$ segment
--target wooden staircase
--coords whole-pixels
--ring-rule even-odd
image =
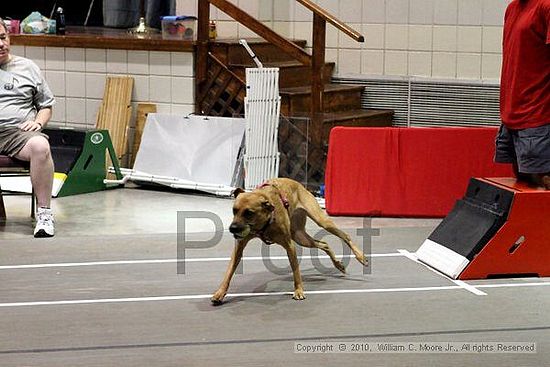
[[[310,115],[311,107],[311,76],[310,69],[285,54],[269,43],[260,39],[248,39],[248,43],[265,67],[279,67],[280,74],[281,115],[285,118],[282,123],[290,126],[280,129],[280,149],[282,154],[280,176],[290,177],[310,184],[313,188],[322,183],[330,130],[336,126],[392,126],[393,110],[361,109],[361,95],[365,87],[360,86],[330,83],[335,64],[331,62],[326,63],[323,71],[324,91],[324,100],[322,118],[321,147],[310,147],[311,125],[307,123]],[[240,116],[244,114],[245,80],[245,69],[256,66],[244,48],[235,40],[224,40],[211,43],[206,91],[199,99],[200,112],[207,115],[228,116]],[[306,41],[293,41],[301,47],[305,47]]]
[[[282,123],[279,128],[279,142],[281,155],[280,176],[293,178],[307,184],[312,190],[323,183],[324,169],[330,131],[334,126],[391,126],[393,115],[392,110],[365,110],[361,108],[361,97],[364,87],[332,83],[331,79],[335,67],[334,63],[325,62],[325,45],[326,23],[331,24],[357,42],[364,42],[364,37],[321,8],[311,0],[295,0],[313,13],[313,35],[311,56],[305,50],[306,42],[302,40],[289,40],[279,35],[227,0],[198,0],[198,30],[196,68],[196,113],[221,116],[239,116],[244,113],[245,81],[245,71],[247,67],[256,67],[250,56],[238,40],[224,40],[212,41],[208,39],[209,7],[214,6],[263,38],[246,40],[264,67],[279,67]]]
[[[322,139],[325,146],[328,142],[328,138],[331,128],[335,126],[392,126],[393,110],[367,110],[361,108],[361,96],[364,90],[362,86],[330,83],[335,66],[334,62],[327,62],[323,69],[324,95]],[[280,71],[281,114],[288,118],[305,118],[310,116],[311,106],[311,74],[309,68],[296,61],[269,43],[260,39],[249,39],[248,43],[265,67],[278,67]],[[244,103],[244,94],[245,72],[246,68],[257,67],[244,48],[235,40],[225,40],[211,43],[210,51],[214,59],[209,67],[210,77],[220,79],[213,85],[220,85],[226,92],[234,95],[223,97],[222,101],[218,101],[218,106],[230,105],[233,101],[234,107],[223,110],[225,116],[230,116],[233,112],[243,113],[244,109],[237,107],[239,103]],[[219,95],[214,93],[206,100],[200,101],[202,113],[209,114],[220,110],[213,111],[207,107],[216,103],[209,99]],[[304,49],[306,42],[302,40],[293,42]],[[219,72],[220,63],[225,65],[226,69],[225,73]],[[238,81],[242,83],[241,88],[230,86]]]

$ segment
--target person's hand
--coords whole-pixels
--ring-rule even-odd
[[[19,125],[20,129],[24,130],[25,131],[38,131],[42,129],[42,125],[40,123],[33,120],[28,120],[23,123]]]

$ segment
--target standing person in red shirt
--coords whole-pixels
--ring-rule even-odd
[[[496,148],[495,161],[501,163],[512,163],[518,179],[542,186],[550,191],[550,0],[514,0],[507,7],[504,20],[502,71],[500,89],[500,107],[502,123],[496,139]]]

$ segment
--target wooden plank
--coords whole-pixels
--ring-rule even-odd
[[[11,45],[50,47],[81,48],[115,49],[130,50],[162,51],[185,52],[194,52],[195,48],[195,42],[188,40],[176,40],[162,39],[162,34],[150,34],[145,38],[140,35],[134,35],[130,34],[124,29],[118,29],[98,27],[81,27],[69,26],[67,35],[43,34],[10,34]]]
[[[311,73],[312,89],[312,104],[313,106],[312,113],[320,113],[323,108],[322,98],[323,90],[323,77],[325,62],[325,58],[326,22],[321,17],[316,14],[315,13],[313,21],[313,49]]]
[[[206,0],[198,0],[198,13],[197,36],[196,66],[195,87],[195,112],[198,114],[202,113],[201,108],[201,103],[202,99],[198,98],[207,90],[204,86],[208,77],[208,60],[209,38],[210,8],[210,3]]]
[[[7,217],[4,202],[2,193],[0,187],[0,220],[5,220]]]
[[[325,58],[326,21],[315,12],[313,19],[313,53],[311,73],[311,79],[312,83],[311,92],[311,120],[312,126],[311,133],[312,143],[319,147],[321,143],[322,117],[320,116],[324,109],[324,85],[322,76],[324,72]]]
[[[132,113],[132,108],[130,104],[126,109],[126,113],[122,118],[127,122],[123,128],[121,125],[119,132],[122,137],[120,144],[122,144],[120,148],[123,153],[120,160],[121,165],[123,162],[125,167],[127,167],[129,162],[129,153],[128,139],[130,126],[129,125],[131,119]]]
[[[131,77],[107,77],[103,101],[100,107],[96,124],[97,129],[108,129],[117,156],[120,160],[126,155],[127,151],[128,129],[131,116],[131,101],[134,79]]]
[[[131,152],[130,167],[133,167],[135,160],[141,141],[146,120],[149,113],[157,113],[157,108],[156,104],[150,103],[138,103],[136,113],[136,118],[134,138]]]
[[[323,19],[328,22],[351,38],[360,43],[364,42],[364,36],[334,16],[317,4],[310,0],[296,0],[305,7],[310,10],[314,13],[314,17],[319,17]]]

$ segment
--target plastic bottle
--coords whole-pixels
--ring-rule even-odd
[[[65,16],[62,7],[58,7],[56,11],[55,17],[56,23],[56,34],[60,35],[64,35],[65,33]]]
[[[214,40],[218,37],[217,36],[216,22],[212,20],[209,24],[209,38],[210,40]]]

